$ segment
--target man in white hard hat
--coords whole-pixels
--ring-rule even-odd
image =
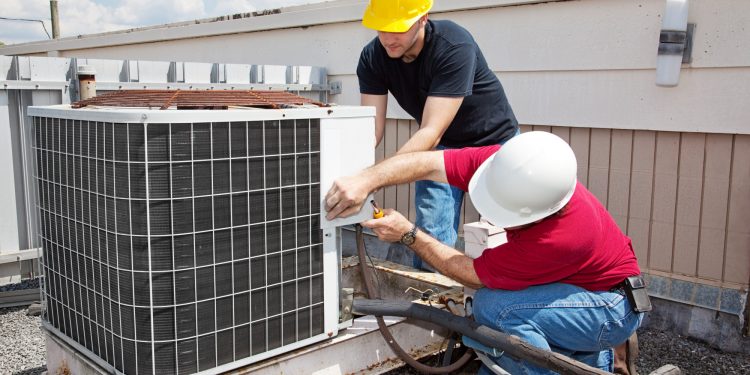
[[[484,219],[507,230],[507,243],[484,251],[479,258],[473,259],[427,235],[396,211],[386,209],[384,218],[365,221],[362,225],[372,229],[382,241],[403,243],[443,274],[477,290],[474,299],[474,315],[478,322],[519,337],[538,347],[558,352],[607,371],[613,371],[613,347],[625,342],[636,330],[650,307],[630,239],[622,233],[604,207],[576,178],[576,159],[569,145],[557,136],[544,132],[528,132],[515,137],[504,145],[415,153],[394,156],[353,176],[337,180],[326,195],[327,217],[347,216],[358,211],[369,193],[383,186],[404,183],[423,178],[446,182],[468,192],[475,206]],[[506,355],[494,359],[504,369],[512,374],[546,374],[551,372]]]
[[[403,109],[417,121],[419,129],[397,152],[402,153],[439,149],[502,144],[518,133],[518,124],[501,84],[487,63],[478,45],[466,29],[449,20],[430,20],[428,15],[434,0],[371,0],[363,14],[362,25],[378,33],[362,50],[357,68],[362,105],[376,107],[376,143],[380,143],[384,135],[388,94],[392,95]],[[463,192],[446,184],[429,181],[417,181],[415,185],[415,201],[416,221],[420,228],[451,247],[455,244],[463,196]],[[415,256],[413,264],[416,268],[422,268],[422,260]]]

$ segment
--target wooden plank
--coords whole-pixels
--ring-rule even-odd
[[[652,223],[650,242],[649,268],[668,272],[672,271],[674,236],[674,226],[677,190],[677,176],[679,153],[679,133],[659,132],[656,139],[656,152],[654,176]]]
[[[733,136],[726,134],[708,134],[706,140],[706,156],[704,174],[704,184],[700,225],[700,239],[698,251],[698,269],[697,273],[699,277],[717,280],[721,280],[725,255],[726,233],[726,226],[728,210],[732,155],[732,148]]]
[[[408,217],[411,222],[416,222],[415,194],[416,190],[415,189],[415,183],[413,182],[408,185],[409,187],[409,198]],[[419,124],[414,120],[410,120],[410,136],[413,136],[419,129]]]
[[[398,151],[398,142],[397,135],[398,131],[397,126],[397,120],[387,118],[384,131],[385,155],[386,158],[393,156]],[[396,204],[397,194],[395,185],[383,189],[383,194],[382,208],[395,208]]]
[[[633,247],[642,270],[648,270],[649,248],[653,185],[654,161],[655,155],[656,133],[652,131],[636,131],[633,135],[633,145],[629,207],[627,234],[632,239]]]
[[[590,154],[588,173],[588,183],[587,187],[599,200],[605,207],[608,207],[608,196],[609,174],[611,132],[609,129],[591,129]]]
[[[551,128],[551,133],[556,135],[567,142],[568,143],[570,143],[570,127],[556,126]]]
[[[396,187],[396,210],[408,217],[409,202],[410,198],[410,193],[408,184],[401,184]],[[398,149],[401,149],[408,141],[410,137],[410,120],[397,120],[397,139]]]
[[[750,278],[750,239],[750,200],[748,192],[750,192],[750,135],[736,135],[733,149],[731,187],[729,199],[729,212],[727,226],[727,235],[726,258],[724,268],[724,280],[748,285]]]
[[[549,132],[551,133],[552,128],[551,126],[541,125],[533,125],[532,129],[534,130],[532,131],[538,131]]]
[[[386,142],[385,136],[377,146],[375,150],[375,162],[378,163],[385,159],[386,155],[385,146]],[[380,189],[375,193],[374,198],[378,204],[384,204],[384,189]]]
[[[631,167],[633,136],[633,131],[629,130],[613,130],[611,136],[611,145],[608,190],[607,194],[608,200],[608,210],[623,232],[627,232],[627,223],[630,192]]]
[[[519,128],[521,133],[531,132],[533,127],[530,125],[523,125],[519,124]]]
[[[705,135],[698,133],[683,133],[681,137],[680,149],[676,209],[674,247],[673,272],[692,276],[697,274],[698,247],[700,224],[704,161],[705,141]]]
[[[590,134],[590,129],[586,128],[571,128],[571,135],[570,144],[575,154],[577,161],[577,178],[583,185],[588,186],[588,170],[589,156]]]

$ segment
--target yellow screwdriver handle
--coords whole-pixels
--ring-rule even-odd
[[[370,202],[373,207],[373,218],[375,219],[379,219],[383,217],[384,216],[384,212],[378,207],[374,200],[371,200]]]

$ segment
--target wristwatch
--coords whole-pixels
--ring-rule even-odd
[[[417,224],[415,224],[412,229],[402,235],[400,242],[405,245],[408,246],[412,245],[415,241],[418,229],[416,225]]]

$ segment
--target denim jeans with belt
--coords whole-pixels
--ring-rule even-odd
[[[473,304],[476,321],[499,331],[516,336],[539,348],[554,351],[603,370],[612,372],[614,360],[612,348],[624,342],[640,325],[644,314],[632,311],[629,303],[622,293],[606,291],[592,292],[570,284],[556,283],[531,287],[518,291],[483,288],[476,292]],[[492,358],[498,365],[511,374],[554,374],[556,373],[513,358],[507,355]],[[491,374],[490,370],[483,366],[479,374]]]

